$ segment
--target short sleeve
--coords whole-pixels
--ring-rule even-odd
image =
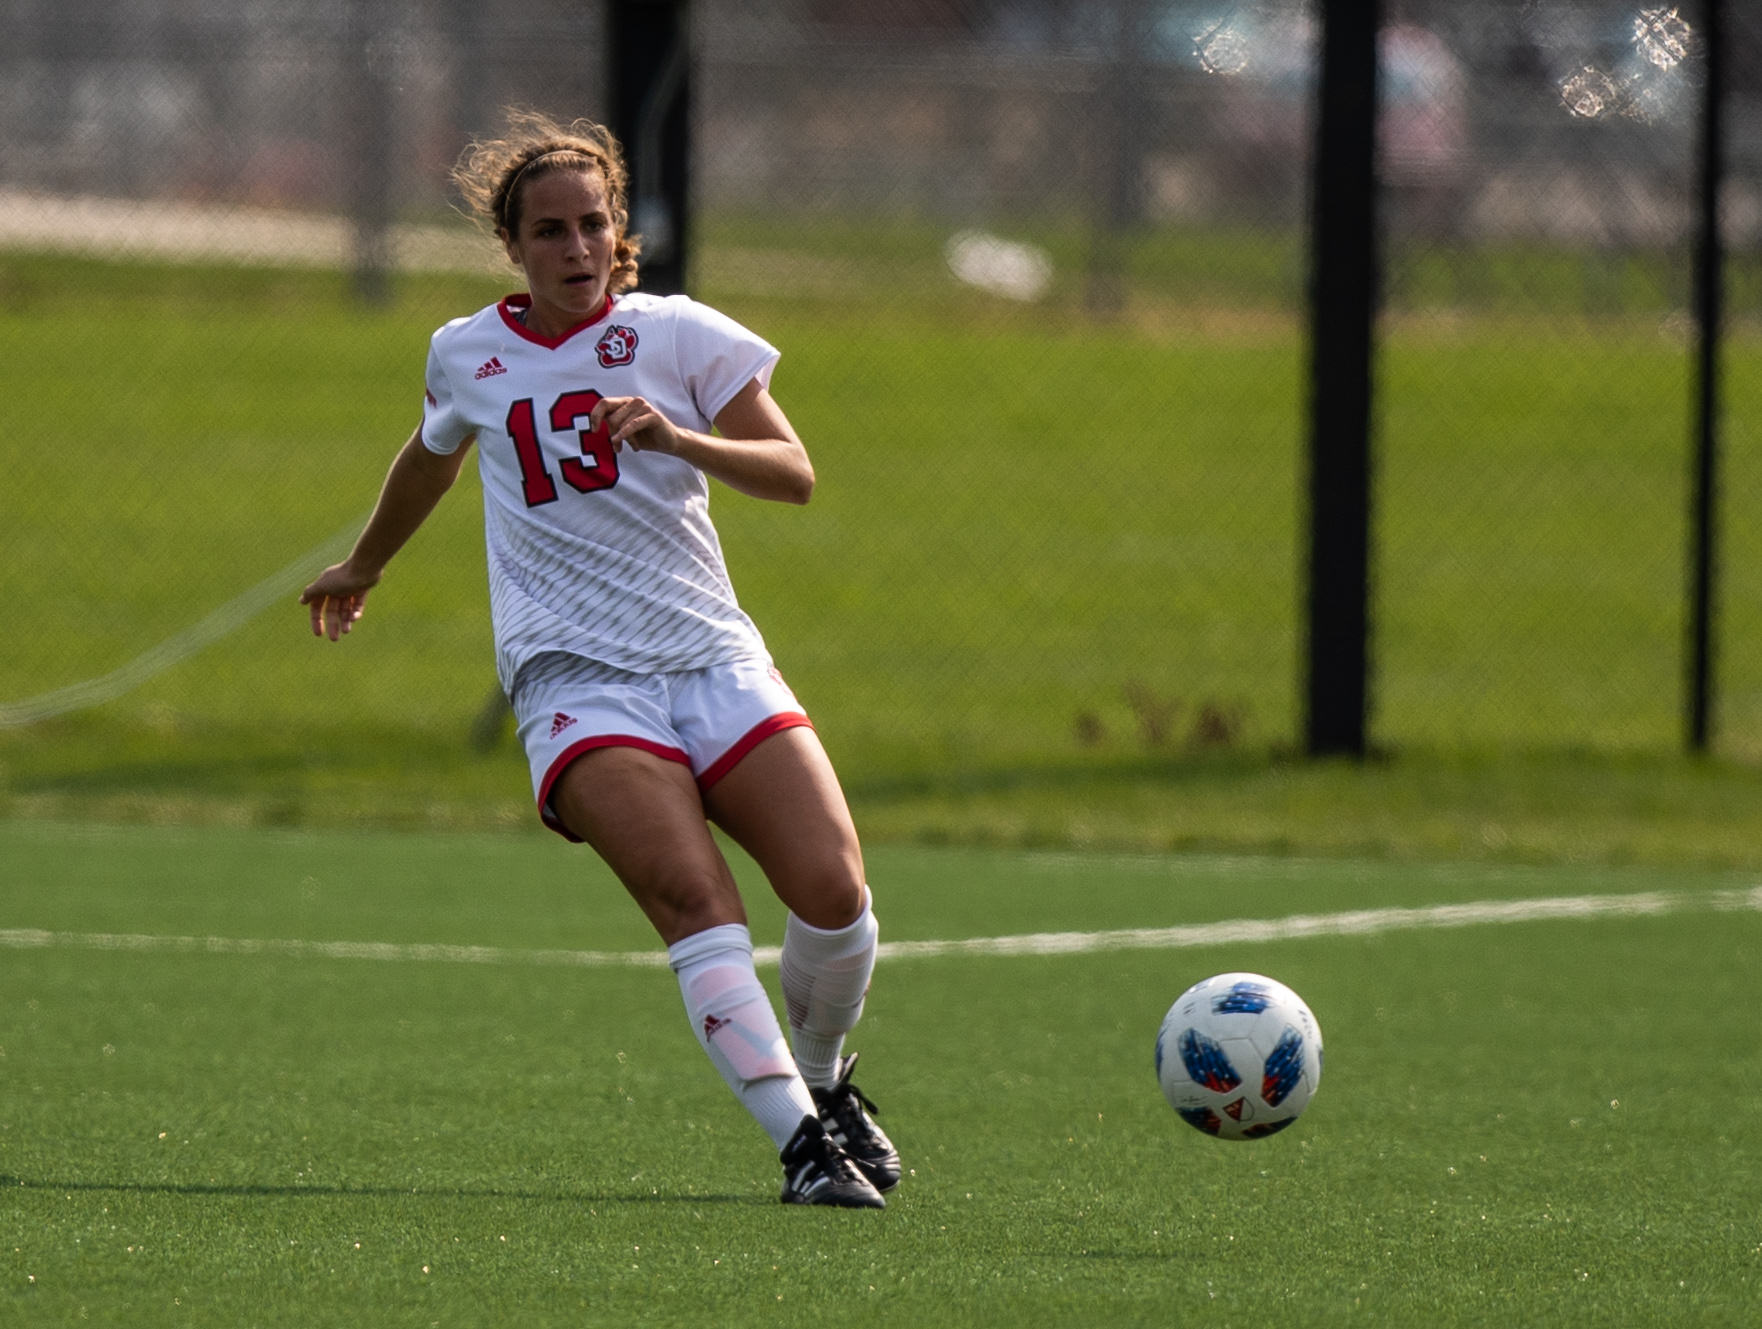
[[[694,301],[683,301],[676,337],[680,370],[694,401],[706,419],[711,421],[754,378],[767,389],[780,353],[775,347],[728,316]]]
[[[471,426],[459,414],[442,359],[431,340],[425,374],[426,388],[421,435],[423,443],[431,452],[441,455],[452,455],[472,431]]]

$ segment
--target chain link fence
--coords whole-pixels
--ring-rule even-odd
[[[693,9],[691,288],[784,349],[775,391],[815,453],[822,488],[802,514],[715,497],[736,583],[853,782],[1168,759],[1199,750],[1293,746],[1299,721],[1307,207],[1318,12],[1302,0],[1217,5],[1143,0],[699,0]],[[454,209],[446,168],[505,104],[606,117],[606,6],[521,0],[203,1],[4,0],[11,41],[0,58],[0,322],[12,371],[1,405],[0,587],[16,613],[0,667],[1,749],[52,735],[106,734],[114,760],[151,763],[166,736],[288,728],[311,738],[364,727],[377,742],[442,750],[496,734],[475,497],[456,494],[396,567],[346,662],[301,648],[293,591],[351,535],[418,407],[426,335],[518,279]],[[1374,739],[1393,748],[1671,751],[1681,744],[1692,398],[1689,295],[1702,50],[1698,12],[1599,0],[1390,4],[1379,140],[1386,272],[1377,383],[1373,617]],[[1762,368],[1762,14],[1731,4],[1726,377],[1716,751],[1762,758]]]

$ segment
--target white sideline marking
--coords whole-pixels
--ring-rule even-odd
[[[1762,886],[1746,889],[1589,895],[1294,915],[1276,919],[1242,919],[1155,929],[1127,929],[881,943],[879,959],[911,959],[959,956],[1060,955],[1127,950],[1168,949],[1528,922],[1650,916],[1697,911],[1762,911]],[[443,944],[250,939],[164,935],[64,932],[33,929],[0,929],[0,947],[15,949],[71,948],[116,951],[278,956],[296,958],[577,967],[667,967],[664,950],[624,951],[525,950],[499,947]],[[757,964],[776,964],[780,948],[758,947],[753,954]]]
[[[232,938],[205,936],[60,932],[31,929],[0,929],[0,947],[19,949],[76,948],[115,951],[249,955],[400,962],[433,962],[588,967],[667,967],[665,951],[611,952],[521,949],[436,943],[401,943]]]
[[[898,958],[952,954],[1041,955],[1144,949],[1181,949],[1212,945],[1266,942],[1324,936],[1357,936],[1389,932],[1554,920],[1644,916],[1704,909],[1762,911],[1762,887],[1694,893],[1676,892],[1575,896],[1406,908],[1394,907],[1327,914],[1294,915],[1268,920],[1243,919],[1166,928],[1032,934],[965,940],[884,943],[882,953]]]

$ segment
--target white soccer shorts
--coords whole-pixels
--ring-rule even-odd
[[[762,740],[782,730],[812,724],[779,672],[765,659],[744,659],[693,671],[647,676],[611,671],[589,660],[554,654],[530,662],[517,681],[513,701],[518,732],[528,758],[538,810],[546,825],[569,839],[577,840],[558,820],[550,803],[550,791],[569,763],[592,749],[613,746],[632,747],[687,766],[703,791],[713,786]]]

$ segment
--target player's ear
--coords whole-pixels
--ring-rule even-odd
[[[523,266],[520,255],[518,243],[510,234],[506,228],[498,228],[497,237],[503,243],[508,259],[516,266]]]

